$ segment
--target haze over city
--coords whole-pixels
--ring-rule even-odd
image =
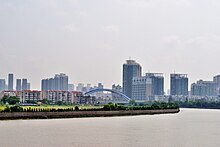
[[[219,74],[220,70],[217,67],[220,44],[220,9],[219,11],[220,1],[214,0],[180,0],[176,1],[172,0],[120,0],[107,0],[103,1],[99,0],[87,1],[70,0],[64,1],[59,0],[47,1],[43,0],[33,1],[25,0],[13,1],[1,0],[0,5],[0,44],[1,59],[0,61],[1,69],[0,74],[1,78],[6,78],[9,72],[15,73],[15,78],[27,77],[30,80],[32,89],[40,89],[40,80],[44,78],[52,76],[56,73],[65,72],[69,77],[70,83],[90,83],[94,85],[101,81],[107,88],[114,84],[121,84],[122,78],[122,64],[130,57],[142,65],[143,69],[143,74],[147,72],[160,72],[165,74],[165,89],[169,89],[169,74],[175,71],[178,73],[187,73],[191,84],[199,79],[210,80],[215,75]]]

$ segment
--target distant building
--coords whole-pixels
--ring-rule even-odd
[[[112,90],[117,92],[122,93],[123,91],[122,86],[118,85],[114,85],[116,84],[112,85]],[[116,95],[118,94],[112,93],[112,99],[115,100],[119,100],[119,101],[124,99],[120,97],[122,96],[120,96]]]
[[[23,90],[22,93],[21,98],[21,102],[24,103],[32,103],[42,100],[42,95],[41,91],[37,91],[33,90],[35,91],[27,90]]]
[[[197,83],[193,83],[191,86],[191,96],[215,96],[217,95],[216,90],[216,83],[212,81],[206,81],[201,80],[197,81]]]
[[[83,96],[81,92],[71,91],[60,91],[54,90],[51,90],[47,91],[42,91],[42,97],[43,99],[47,99],[53,103],[54,104],[55,104],[60,101],[65,102],[63,103],[68,103],[77,104],[79,100],[78,99]]]
[[[84,86],[84,84],[82,83],[78,83],[77,88],[76,86],[76,91],[82,92],[82,90]]]
[[[68,91],[74,91],[74,84],[68,84]]]
[[[22,79],[22,90],[28,90],[28,87],[27,82],[28,84],[27,79]]]
[[[220,75],[218,75],[213,78],[213,82],[217,83],[216,84],[216,94],[219,95],[220,95]]]
[[[172,96],[188,96],[188,79],[187,74],[171,74],[170,77],[170,91]]]
[[[5,91],[1,91],[0,94],[0,99],[1,99],[5,96],[9,96],[7,97],[13,96],[17,96],[20,100],[21,102],[21,95],[22,95],[21,91],[7,90],[3,90]]]
[[[8,75],[8,90],[13,90],[13,74],[11,73],[9,74]]]
[[[46,91],[49,90],[49,85],[48,87],[49,83],[48,81],[50,80],[46,79],[42,79],[41,82],[41,89],[42,91]],[[50,90],[51,90],[51,89],[50,88]]]
[[[139,64],[134,60],[127,60],[125,64],[123,64],[123,93],[129,97],[132,98],[132,79],[135,77],[141,77],[142,69],[140,65],[141,64]]]
[[[27,90],[30,90],[31,88],[31,84],[29,83],[27,83]]]
[[[152,99],[156,96],[163,96],[164,94],[164,78],[162,73],[146,73],[146,75],[141,77],[134,77],[132,83],[132,98],[136,100],[151,100],[152,97]]]
[[[87,83],[86,90],[87,88],[87,92],[88,91],[92,89],[91,84]]]
[[[0,91],[2,91],[6,90],[6,88],[5,79],[0,79]]]
[[[21,91],[22,89],[22,84],[21,79],[17,79],[16,82],[16,91]]]
[[[77,97],[77,104],[81,104],[94,105],[96,101],[96,100],[95,96],[80,96],[82,97]]]
[[[153,96],[157,95],[161,96],[164,95],[164,77],[162,73],[146,73],[146,77],[150,78],[151,80],[152,78],[152,90],[151,92]]]
[[[42,91],[53,90],[62,90],[67,91],[68,89],[68,76],[66,74],[62,73],[58,74],[57,74],[53,77],[55,78],[42,79],[41,82],[41,89]]]

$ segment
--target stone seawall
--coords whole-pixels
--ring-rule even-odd
[[[173,113],[177,113],[181,110],[177,109],[167,109],[163,110],[139,110],[121,111],[81,111],[63,112],[16,112],[10,113],[6,112],[4,113],[0,113],[0,120],[22,119],[43,119],[60,118],[68,118],[87,117],[97,117],[116,116],[122,116],[141,115],[145,115],[162,114]]]

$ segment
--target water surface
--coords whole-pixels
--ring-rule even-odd
[[[159,146],[166,147],[202,147],[200,146],[209,147],[220,147],[220,110],[211,110],[189,109],[181,109],[181,112],[177,114],[149,115],[118,117],[85,118],[60,119],[40,120],[20,120],[0,121],[0,146],[19,146],[23,147],[36,146],[95,146],[93,147],[102,146],[120,146],[144,146],[155,147]]]

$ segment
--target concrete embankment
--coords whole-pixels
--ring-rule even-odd
[[[44,119],[61,118],[68,118],[87,117],[97,117],[116,116],[122,116],[141,115],[145,115],[162,114],[173,113],[177,113],[181,110],[177,109],[167,109],[163,110],[140,110],[122,111],[81,111],[63,112],[16,112],[10,113],[6,112],[4,113],[0,113],[0,120],[22,119]]]

